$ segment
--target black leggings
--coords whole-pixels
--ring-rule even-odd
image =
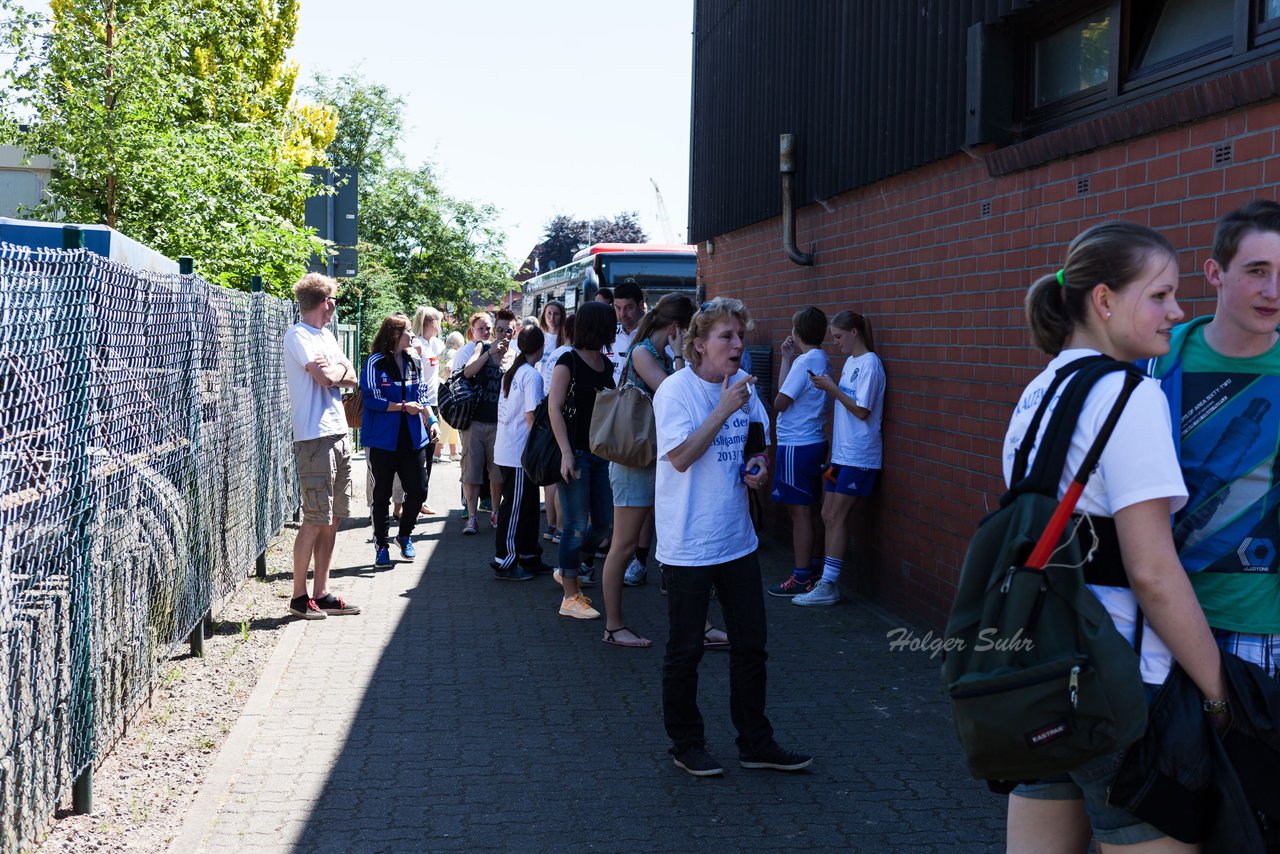
[[[435,447],[435,442],[415,450],[412,446],[408,430],[402,427],[399,434],[396,451],[390,451],[369,447],[367,451],[374,481],[371,509],[375,542],[379,548],[388,547],[388,513],[394,477],[398,475],[404,492],[404,501],[399,520],[399,536],[406,537],[411,534],[426,497]]]

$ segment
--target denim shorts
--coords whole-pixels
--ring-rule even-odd
[[[609,462],[609,480],[612,490],[614,507],[650,507],[654,505],[656,478],[656,465],[643,468],[634,468]]]
[[[1096,841],[1108,845],[1130,845],[1164,838],[1167,834],[1127,812],[1107,803],[1107,794],[1122,761],[1125,751],[1121,750],[1094,760],[1068,774],[1051,777],[1037,782],[1020,784],[1013,790],[1013,794],[1029,799],[1052,800],[1083,800]],[[1148,704],[1159,686],[1146,685]]]

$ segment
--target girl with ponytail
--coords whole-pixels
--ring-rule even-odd
[[[1132,392],[1076,507],[1076,516],[1098,519],[1087,528],[1103,541],[1096,555],[1119,555],[1120,571],[1090,586],[1124,638],[1142,637],[1139,652],[1141,676],[1150,694],[1166,679],[1174,659],[1202,691],[1212,724],[1222,729],[1229,722],[1219,651],[1174,547],[1169,516],[1185,503],[1187,495],[1173,442],[1168,404],[1156,381],[1146,377]],[[1027,320],[1035,345],[1054,358],[1026,388],[1015,409],[1004,442],[1003,464],[1006,483],[1011,479],[1015,455],[1056,372],[1082,357],[1102,355],[1130,363],[1168,353],[1171,329],[1184,316],[1175,299],[1179,276],[1176,253],[1164,237],[1147,228],[1126,222],[1110,222],[1087,229],[1070,243],[1062,269],[1038,278],[1026,296]],[[1087,851],[1091,836],[1100,849],[1155,842],[1142,850],[1190,850],[1134,816],[1107,803],[1107,793],[1121,758],[1119,754],[1096,759],[1059,777],[1018,785],[1008,798],[1008,851]],[[1071,439],[1057,497],[1065,492],[1122,389],[1124,376],[1118,372],[1106,375],[1091,388]],[[1098,560],[1086,566],[1086,581],[1092,576]]]
[[[539,539],[539,512],[538,487],[526,477],[521,461],[536,409],[543,396],[542,379],[538,367],[543,355],[545,335],[536,325],[522,328],[517,338],[518,356],[502,377],[494,455],[503,479],[495,537],[495,557],[491,564],[498,580],[530,580],[536,572],[550,570],[542,561]]]

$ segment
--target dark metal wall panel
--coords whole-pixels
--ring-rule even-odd
[[[780,133],[797,133],[799,146],[798,202],[804,204],[869,184],[956,153],[964,138],[966,31],[975,21],[995,22],[1046,0],[696,0],[694,30],[694,65],[689,234],[695,242],[780,214],[777,150]]]

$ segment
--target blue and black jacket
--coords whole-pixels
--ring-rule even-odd
[[[376,353],[369,356],[361,373],[360,382],[363,400],[363,414],[361,424],[361,441],[365,446],[390,451],[396,451],[401,429],[407,429],[413,448],[421,448],[428,444],[429,439],[422,417],[401,411],[388,412],[388,404],[412,401],[426,405],[428,386],[420,382],[420,368],[416,360],[407,354],[404,358],[405,371],[403,378],[395,358]]]

